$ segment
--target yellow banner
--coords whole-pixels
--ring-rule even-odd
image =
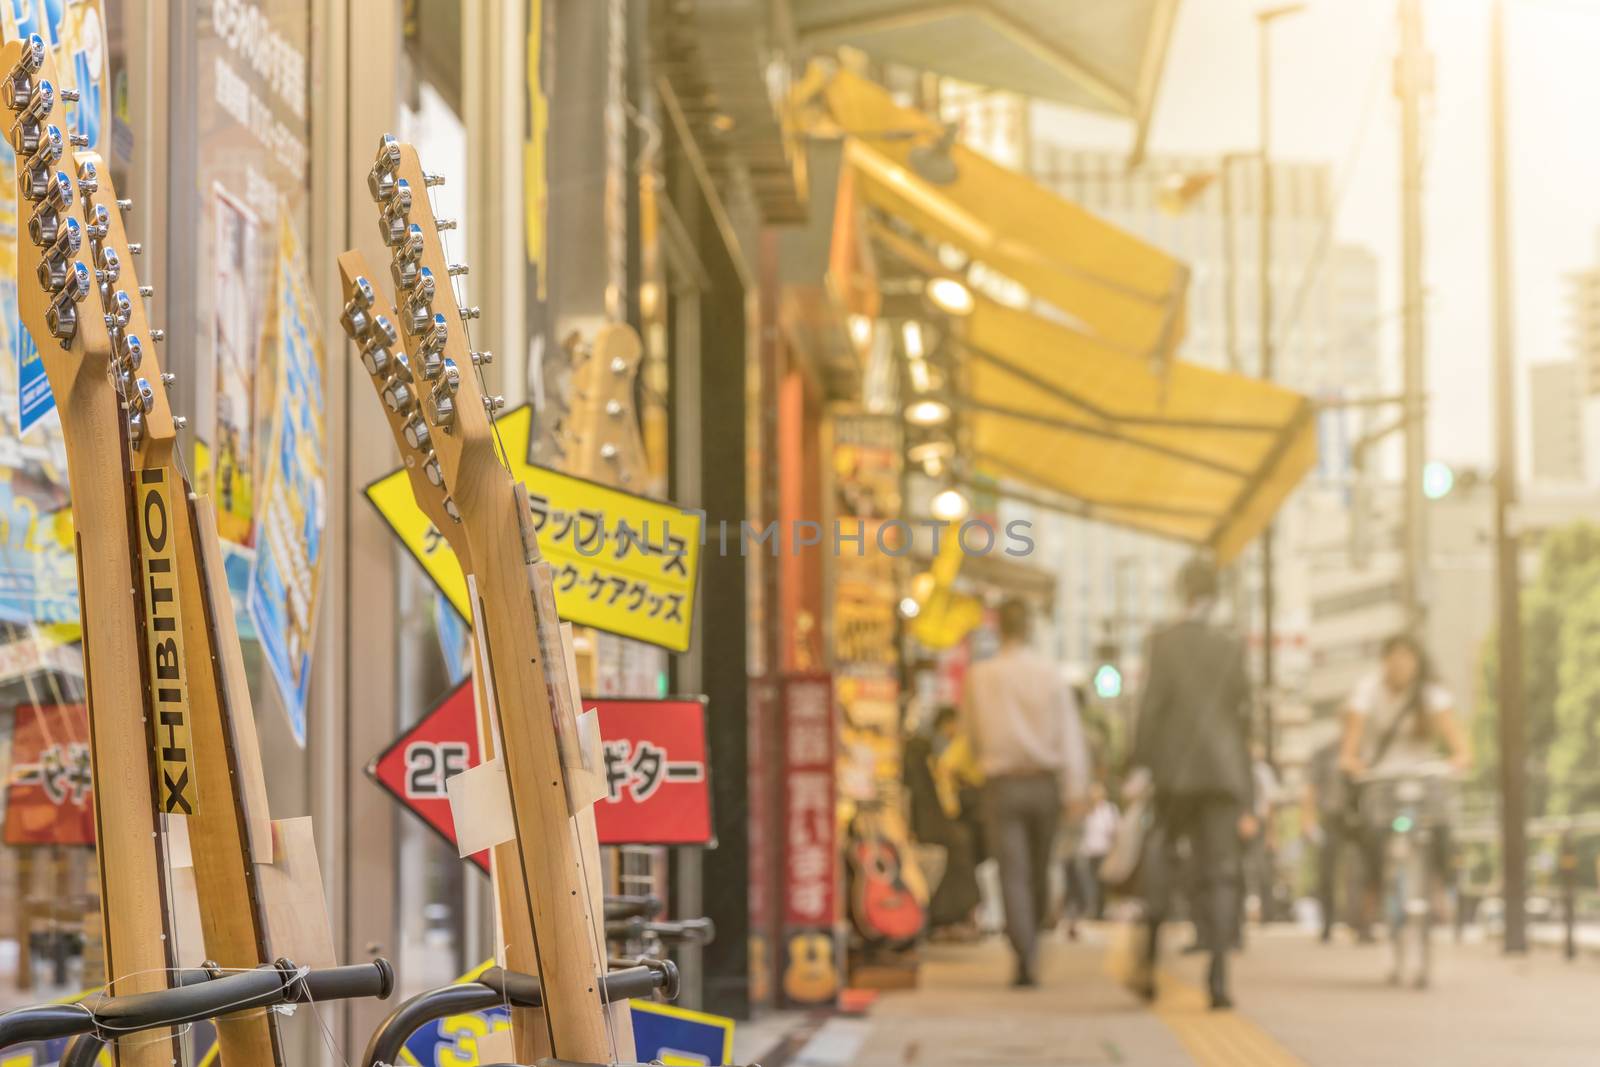
[[[541,553],[552,567],[558,612],[563,620],[681,652],[688,649],[692,630],[703,522],[700,514],[526,462],[533,412],[525,405],[503,414],[496,423],[513,467],[513,476],[526,485]],[[415,503],[406,472],[402,468],[370,485],[365,493],[395,533],[464,618],[471,618],[464,575],[450,546]]]
[[[189,700],[184,668],[183,638],[175,566],[174,523],[188,521],[184,512],[174,512],[166,467],[137,471],[134,476],[142,572],[151,710],[154,716],[155,748],[160,770],[160,808],[165,813],[193,814],[196,809],[197,793],[193,771],[188,715]]]

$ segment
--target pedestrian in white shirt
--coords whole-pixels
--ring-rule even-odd
[[[1099,875],[1101,865],[1111,849],[1120,819],[1120,812],[1116,804],[1110,801],[1103,783],[1097,780],[1090,789],[1087,812],[1084,817],[1077,846],[1069,859],[1066,872],[1068,932],[1070,938],[1077,938],[1077,919],[1084,918],[1097,921],[1103,916],[1104,898]]]
[[[983,805],[990,850],[998,860],[1007,935],[1015,956],[1014,987],[1037,985],[1037,936],[1048,909],[1050,856],[1064,808],[1076,808],[1088,791],[1088,760],[1077,703],[1058,666],[1028,647],[1032,615],[1025,601],[1010,598],[1000,608],[1001,648],[996,655],[973,666],[967,676],[962,727],[984,778]]]

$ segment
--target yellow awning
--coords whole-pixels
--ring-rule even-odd
[[[827,74],[814,65],[796,92],[812,134],[845,137],[839,211],[875,208],[931,244],[946,245],[1025,288],[1038,311],[1016,308],[979,296],[974,314],[953,322],[961,354],[957,393],[962,443],[978,471],[1037,490],[1094,518],[1211,548],[1224,563],[1256,537],[1316,460],[1313,408],[1304,396],[1268,383],[1180,362],[1174,356],[1184,334],[1188,269],[1183,263],[1037,184],[957,144],[947,145],[954,180],[936,183],[918,175],[912,153],[947,150],[938,144],[943,129],[927,115],[895,104],[885,89],[845,72]],[[829,287],[840,310],[875,315],[880,289],[867,239],[924,276],[939,269],[937,260],[903,230],[835,218],[835,252],[830,262]]]
[[[914,152],[934,150],[944,128],[924,113],[897,105],[883,87],[843,71],[828,75],[815,65],[799,88],[799,99],[811,105],[810,123],[814,133],[829,125],[848,137],[845,150],[846,170],[855,173],[860,201],[900,217],[930,239],[945,243],[1027,289],[1031,295],[1061,310],[1109,347],[1159,363],[1172,356],[1184,333],[1188,268],[1182,262],[1016,173],[957,143],[947,147],[955,180],[940,185],[919,176],[911,161]]]
[[[982,298],[960,328],[963,368],[962,423],[976,468],[999,478],[1025,482],[1075,500],[1090,517],[1209,547],[1225,563],[1259,533],[1316,460],[1315,426],[1310,400],[1290,389],[1177,361],[1159,376],[1144,361],[1110,349],[1077,330]]]

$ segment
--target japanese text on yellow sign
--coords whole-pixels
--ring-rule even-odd
[[[687,650],[691,636],[702,531],[701,515],[525,462],[533,412],[524,405],[496,420],[516,477],[526,485],[540,550],[552,569],[557,608],[562,619],[681,652]],[[378,511],[463,617],[470,617],[465,578],[451,548],[416,504],[405,471],[398,470],[367,487],[366,493]]]

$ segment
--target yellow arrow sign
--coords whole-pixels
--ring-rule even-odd
[[[532,409],[525,405],[508,411],[495,421],[516,477],[527,487],[541,552],[553,569],[557,608],[562,619],[681,652],[690,645],[703,527],[703,515],[526,462],[532,425]],[[365,493],[389,526],[463,617],[470,618],[465,578],[451,547],[416,504],[405,470],[399,469],[368,486]]]

